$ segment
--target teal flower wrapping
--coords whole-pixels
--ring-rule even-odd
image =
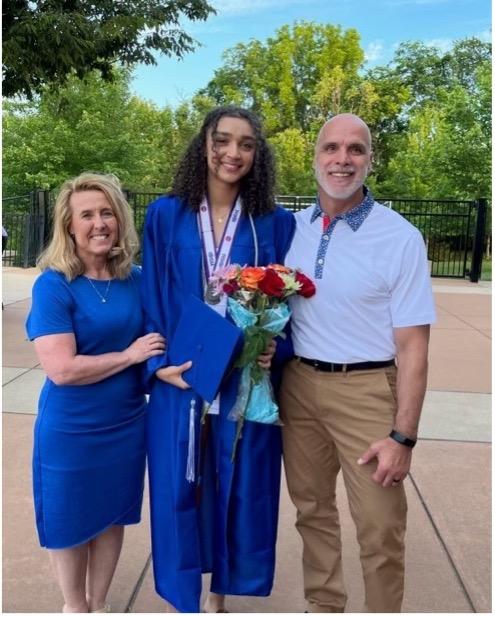
[[[235,324],[243,330],[245,339],[242,353],[236,363],[242,370],[238,395],[235,403],[229,415],[229,419],[239,422],[232,458],[234,459],[238,439],[240,438],[243,424],[245,420],[269,424],[275,424],[279,423],[278,405],[274,401],[269,371],[259,366],[256,361],[259,355],[264,352],[269,341],[275,336],[281,334],[290,317],[291,311],[286,303],[281,303],[277,306],[256,312],[248,309],[232,298],[228,298],[227,309]]]

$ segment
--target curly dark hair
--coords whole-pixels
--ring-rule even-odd
[[[221,118],[228,117],[244,119],[249,123],[253,130],[256,144],[253,165],[248,174],[241,179],[240,190],[240,196],[245,210],[253,215],[259,215],[272,211],[275,207],[274,187],[275,183],[275,174],[273,154],[264,134],[259,118],[250,111],[236,106],[223,106],[215,108],[207,114],[199,132],[190,142],[179,164],[172,187],[171,194],[176,195],[183,199],[194,211],[198,211],[201,201],[207,193],[207,177],[206,140],[208,132],[215,132]]]

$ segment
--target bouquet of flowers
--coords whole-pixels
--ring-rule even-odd
[[[219,296],[223,294],[227,295],[227,309],[234,322],[244,333],[244,346],[235,366],[242,368],[238,397],[228,418],[238,422],[232,457],[234,461],[238,441],[241,436],[243,424],[247,420],[269,424],[279,423],[278,407],[274,400],[268,371],[257,364],[257,357],[265,351],[270,340],[274,337],[281,334],[290,317],[290,310],[286,300],[290,296],[295,294],[308,298],[315,294],[316,289],[312,281],[301,272],[276,263],[265,267],[245,267],[235,264],[214,273],[209,282],[210,289]]]

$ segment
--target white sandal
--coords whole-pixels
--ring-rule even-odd
[[[102,608],[95,610],[89,612],[93,613],[110,613],[111,611],[110,605],[109,604],[105,604]]]

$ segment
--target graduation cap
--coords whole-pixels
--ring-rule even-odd
[[[186,300],[175,331],[168,347],[168,359],[170,365],[179,365],[189,360],[193,363],[191,368],[182,374],[183,378],[199,396],[208,403],[212,403],[218,392],[224,377],[234,360],[242,352],[243,336],[241,329],[223,317],[200,299],[191,294]]]

